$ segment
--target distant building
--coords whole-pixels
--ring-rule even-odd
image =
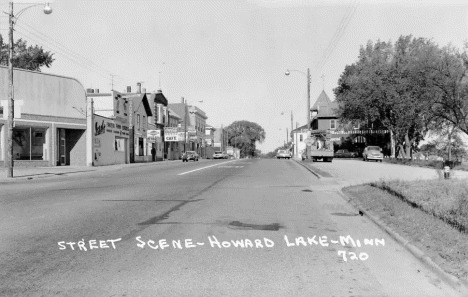
[[[389,131],[383,128],[375,128],[371,125],[370,127],[366,126],[354,126],[340,122],[336,112],[338,105],[335,101],[331,101],[325,91],[322,91],[315,103],[311,108],[311,130],[327,130],[331,135],[331,139],[334,143],[335,151],[339,148],[343,148],[361,153],[365,146],[370,145],[377,145],[383,148],[384,155],[389,155],[390,149],[390,138]],[[301,158],[302,154],[306,147],[304,140],[308,137],[307,130],[307,125],[306,125],[293,130],[293,142],[294,146],[293,153],[296,158]]]

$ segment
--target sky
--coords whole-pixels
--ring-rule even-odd
[[[173,0],[143,1],[104,1],[57,0],[49,2],[54,12],[49,15],[43,14],[41,6],[28,8],[19,17],[15,27],[14,39],[22,38],[53,53],[55,60],[50,68],[42,68],[43,72],[76,78],[87,88],[99,89],[102,94],[113,89],[123,92],[128,85],[134,90],[138,81],[149,93],[160,88],[170,103],[179,103],[182,97],[205,111],[208,117],[207,124],[219,128],[240,120],[252,121],[263,127],[266,133],[266,141],[256,146],[266,153],[282,145],[291,129],[291,113],[293,118],[293,128],[307,123],[307,69],[311,71],[311,107],[323,90],[334,101],[333,90],[346,66],[356,62],[360,47],[370,41],[395,41],[402,35],[429,38],[443,47],[450,43],[460,49],[468,38],[468,5],[462,1],[381,1],[245,0],[220,1],[208,0],[193,1]],[[8,32],[8,16],[3,13],[0,17],[0,32],[6,39]],[[14,14],[27,7],[30,0],[15,1]],[[8,1],[0,1],[0,10],[8,12]],[[293,70],[289,76],[284,75],[287,69]]]

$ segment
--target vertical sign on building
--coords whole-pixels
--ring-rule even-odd
[[[161,104],[157,104],[156,107],[157,120],[157,124],[163,124],[162,113],[162,108]]]
[[[163,106],[162,108],[163,112],[162,110],[163,114],[163,123],[166,127],[168,125],[167,120],[168,122],[167,107]]]

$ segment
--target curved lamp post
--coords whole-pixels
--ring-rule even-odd
[[[8,135],[7,160],[6,164],[7,172],[7,177],[13,177],[13,169],[14,165],[13,156],[13,143],[14,109],[14,95],[13,72],[13,32],[14,26],[20,15],[29,8],[37,6],[44,5],[43,12],[46,14],[51,14],[52,10],[48,3],[43,4],[39,3],[19,3],[22,4],[33,4],[29,6],[24,8],[18,12],[16,16],[14,15],[13,8],[13,1],[8,4],[10,9],[9,14],[9,92],[10,96],[8,106]]]
[[[310,70],[308,67],[307,72],[307,74],[299,70],[289,69],[286,70],[285,75],[288,76],[290,75],[290,72],[298,72],[306,76],[307,80],[307,127],[309,131],[311,129],[310,124],[311,124],[310,111],[310,89],[311,79]]]

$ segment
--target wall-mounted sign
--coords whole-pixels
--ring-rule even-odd
[[[148,130],[147,132],[148,136],[157,137],[161,137],[161,130],[159,129],[155,129],[157,130]]]
[[[179,141],[178,133],[178,129],[175,127],[165,127],[164,130],[164,140],[167,142],[174,142]]]

